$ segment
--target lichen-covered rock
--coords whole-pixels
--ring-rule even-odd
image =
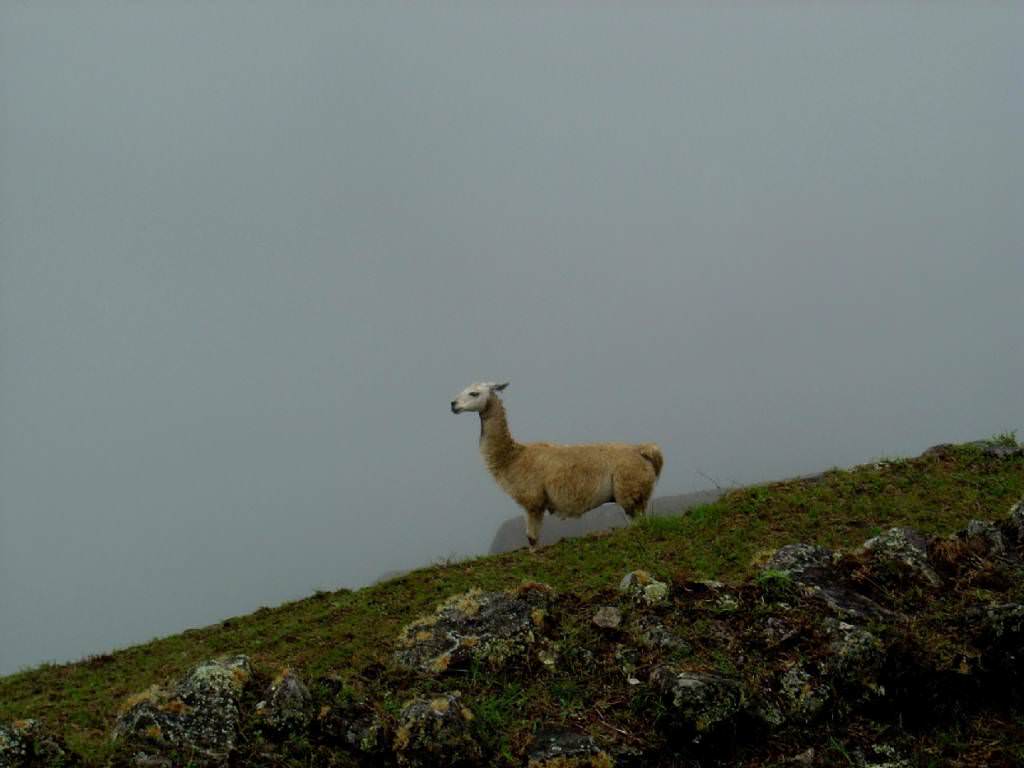
[[[745,703],[742,687],[738,681],[724,676],[697,672],[681,671],[668,666],[659,666],[651,674],[650,683],[668,699],[674,712],[686,727],[698,735],[709,731],[737,715]]]
[[[1007,603],[989,606],[983,610],[981,619],[978,623],[984,637],[994,642],[1001,643],[1007,640],[1020,639],[1024,640],[1024,604],[1014,603]],[[1020,649],[1024,652],[1024,646]]]
[[[1008,550],[1006,541],[1002,533],[994,523],[981,520],[971,520],[962,534],[963,539],[974,553],[987,558],[1000,558],[1007,556]]]
[[[670,630],[660,621],[654,617],[642,616],[630,625],[630,635],[638,645],[648,649],[662,649],[677,652],[687,652],[691,650],[688,643]]]
[[[666,602],[669,593],[668,586],[664,583],[653,578],[648,572],[641,570],[636,570],[626,574],[620,582],[618,590],[637,602],[649,605],[656,605]]]
[[[611,606],[601,606],[594,614],[591,621],[597,626],[603,629],[616,629],[620,626],[622,619],[622,613],[618,608]]]
[[[889,744],[875,744],[870,747],[865,755],[855,755],[861,758],[858,762],[862,768],[910,768],[911,762],[900,754],[899,750]]]
[[[828,548],[800,543],[782,546],[764,563],[762,572],[787,577],[800,586],[804,595],[820,602],[837,615],[858,620],[891,616],[891,612],[857,590],[837,568],[838,555]]]
[[[785,720],[799,722],[808,722],[820,713],[829,702],[831,690],[822,682],[820,678],[802,664],[794,663],[779,676],[778,691],[782,713]]]
[[[872,557],[875,565],[895,567],[898,571],[932,587],[941,585],[941,580],[928,561],[927,540],[920,533],[908,528],[894,527],[864,542],[861,550]]]
[[[193,751],[208,758],[222,758],[233,750],[241,719],[240,702],[244,688],[253,673],[247,656],[207,661],[194,666],[171,691],[155,687],[128,699],[112,733],[115,739]]]
[[[884,647],[875,635],[861,627],[833,619],[826,619],[823,624],[830,639],[827,648],[827,653],[819,663],[820,669],[833,685],[856,685],[874,689],[876,679],[884,660]]]
[[[368,700],[347,686],[341,679],[334,677],[322,677],[316,681],[316,688],[321,692],[320,705],[311,725],[311,733],[320,742],[332,745],[339,745],[352,752],[364,755],[372,755],[382,752],[388,745],[388,733],[385,723]]]
[[[599,747],[590,736],[573,732],[555,731],[544,731],[537,736],[532,750],[529,755],[527,768],[613,768],[614,762],[610,755]]]
[[[35,719],[14,720],[11,724],[0,724],[0,768],[56,768],[82,765],[79,757],[69,750],[62,739],[48,732],[40,721]]]
[[[132,768],[176,768],[171,759],[157,754],[150,754],[141,751],[136,753],[130,764]]]
[[[438,675],[450,669],[464,668],[472,659],[491,669],[497,669],[527,656],[546,623],[552,592],[546,585],[531,584],[506,592],[485,592],[475,589],[452,597],[439,605],[434,614],[413,621],[400,632],[394,657],[397,663],[405,668]]]
[[[769,649],[775,649],[787,643],[797,637],[801,630],[800,626],[777,616],[769,616],[764,619],[762,624],[754,626],[760,643]]]
[[[1018,544],[1024,545],[1024,497],[1011,506],[1008,516],[1010,529],[1015,533]]]
[[[803,581],[805,577],[809,578],[813,577],[815,571],[830,569],[834,562],[834,555],[833,551],[823,547],[801,543],[796,543],[783,546],[777,550],[764,565],[764,570],[786,573],[797,580]]]
[[[275,678],[256,707],[256,715],[262,725],[271,730],[280,734],[299,732],[309,724],[312,718],[313,699],[309,690],[299,677],[291,669],[284,669]]]
[[[469,726],[474,717],[469,709],[461,704],[459,692],[451,692],[432,698],[417,698],[407,703],[402,710],[393,744],[396,760],[400,766],[429,767],[444,765],[476,764],[482,757],[481,747],[472,737]]]
[[[989,440],[976,443],[981,449],[983,455],[991,458],[1004,459],[1018,458],[1024,455],[1024,446],[1010,440]]]

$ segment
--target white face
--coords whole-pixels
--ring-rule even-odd
[[[471,385],[458,394],[456,398],[451,402],[451,409],[453,413],[470,412],[480,412],[484,410],[493,392],[498,392],[507,387],[509,383],[498,384],[491,382],[479,382]]]

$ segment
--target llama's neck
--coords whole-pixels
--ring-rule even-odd
[[[502,470],[515,456],[521,447],[513,438],[508,427],[505,410],[501,401],[496,395],[492,394],[485,409],[480,414],[481,431],[480,436],[480,448],[487,466],[492,473]]]

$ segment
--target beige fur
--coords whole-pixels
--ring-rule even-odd
[[[452,402],[452,411],[473,410],[479,412],[481,423],[480,449],[487,467],[500,486],[524,509],[528,539],[532,550],[537,546],[544,510],[563,517],[577,517],[605,503],[614,501],[633,519],[643,515],[661,470],[663,459],[659,447],[653,443],[636,445],[620,443],[565,445],[546,443],[519,443],[512,437],[507,424],[505,408],[496,390],[505,387],[485,384],[466,388],[487,395],[480,408],[458,406],[459,400]]]

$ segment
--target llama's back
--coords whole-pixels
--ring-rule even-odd
[[[658,467],[655,460],[644,455],[641,446],[623,443],[608,443],[573,445],[563,445],[548,443],[531,443],[525,453],[523,465],[519,468],[524,474],[533,475],[542,479],[548,508],[557,514],[568,517],[576,517],[602,504],[616,500],[616,483],[643,486],[650,492]],[[651,455],[660,458],[660,453],[655,445]],[[652,466],[656,471],[651,478]]]

